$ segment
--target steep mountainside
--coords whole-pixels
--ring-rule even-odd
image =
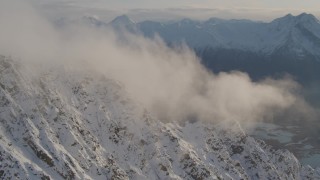
[[[303,167],[291,153],[285,150],[276,150],[262,142],[256,140],[242,132],[239,126],[235,125],[226,129],[218,124],[199,122],[177,122],[163,123],[152,117],[148,110],[133,102],[120,84],[97,73],[88,71],[84,72],[71,67],[63,66],[36,66],[37,72],[33,69],[35,65],[29,66],[17,61],[1,56],[0,63],[0,179],[200,179],[320,179],[320,171],[307,167]]]

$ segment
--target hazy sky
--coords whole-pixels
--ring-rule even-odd
[[[160,0],[162,1],[156,0],[40,0],[33,0],[40,2],[56,2],[72,4],[85,5],[89,5],[89,4],[93,6],[97,5],[108,8],[171,8],[186,7],[209,8],[242,8],[277,9],[301,9],[309,11],[314,11],[320,8],[320,0],[279,0],[218,0]]]
[[[158,0],[28,0],[31,1],[37,6],[41,7],[41,10],[51,15],[55,14],[76,13],[85,12],[90,14],[94,13],[103,16],[103,18],[112,17],[124,13],[132,16],[137,20],[143,20],[149,18],[167,19],[170,17],[189,17],[197,19],[204,19],[209,17],[234,18],[244,18],[258,20],[264,20],[268,21],[280,16],[282,16],[289,13],[296,14],[303,12],[311,13],[318,17],[320,14],[320,0],[235,0]]]

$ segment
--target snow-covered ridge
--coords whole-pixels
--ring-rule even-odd
[[[240,131],[238,125],[227,129],[221,128],[215,124],[200,122],[176,122],[164,123],[157,120],[145,109],[132,102],[122,86],[118,83],[98,73],[78,71],[69,67],[52,67],[40,66],[36,67],[37,72],[32,69],[33,67],[0,55],[0,179],[7,179],[154,179],[320,179],[320,172],[309,167],[303,167],[290,152],[283,150],[276,150]]]

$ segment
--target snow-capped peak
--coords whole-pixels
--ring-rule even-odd
[[[131,25],[136,23],[132,20],[126,15],[122,15],[115,18],[115,19],[111,21],[111,24],[114,25]]]
[[[279,23],[283,25],[284,26],[300,24],[309,23],[317,23],[319,22],[317,18],[313,15],[312,14],[302,13],[302,14],[295,16],[294,16],[291,14],[287,14],[286,16],[279,18],[275,19],[272,23]]]
[[[305,13],[303,13],[295,17],[301,22],[319,22],[319,21],[314,15]]]

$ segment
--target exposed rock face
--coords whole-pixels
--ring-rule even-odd
[[[15,61],[1,56],[0,63],[0,179],[168,179],[316,179],[320,179],[320,172],[309,167],[303,167],[290,152],[283,150],[275,150],[265,144],[246,135],[236,126],[225,129],[214,124],[201,122],[179,122],[164,123],[155,119],[144,109],[130,100],[123,87],[116,82],[98,74],[81,72],[68,68],[56,67],[49,69],[39,70],[41,76],[35,75],[26,67]]]

